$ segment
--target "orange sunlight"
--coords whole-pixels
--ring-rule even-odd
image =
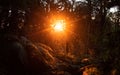
[[[57,20],[54,24],[53,22],[52,28],[53,26],[54,31],[59,32],[61,32],[65,30],[65,22],[62,20]]]
[[[50,32],[51,38],[53,38],[55,40],[59,40],[63,42],[64,39],[64,41],[68,40],[69,36],[70,34],[71,36],[71,30],[72,32],[71,27],[71,26],[67,16],[62,14],[63,15],[57,14],[58,15],[53,14],[55,15],[50,15],[48,22],[49,21],[48,23],[50,24]]]

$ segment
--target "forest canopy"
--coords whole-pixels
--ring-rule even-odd
[[[81,58],[86,58],[95,59],[95,61],[100,62],[108,63],[113,63],[112,67],[117,69],[119,70],[120,63],[119,52],[120,54],[119,48],[120,50],[120,35],[119,37],[120,31],[120,0],[0,0],[0,34],[13,34],[27,37],[29,39],[33,42],[40,42],[45,44],[51,47],[56,53],[61,54],[66,54],[66,55],[70,54],[74,56],[83,59]],[[64,32],[60,33],[60,32],[53,33],[51,27],[58,29],[62,28],[59,30]],[[54,21],[58,21],[58,26],[56,26],[56,22]],[[62,27],[61,28],[61,24],[66,25]],[[118,65],[117,67],[116,64]]]

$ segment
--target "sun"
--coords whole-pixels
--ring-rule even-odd
[[[54,30],[55,31],[59,32],[64,31],[65,27],[65,24],[63,20],[57,20],[52,26]]]

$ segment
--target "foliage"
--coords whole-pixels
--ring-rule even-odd
[[[33,46],[37,46],[39,51],[38,51],[34,54],[37,54],[40,59],[43,59],[45,64],[47,64],[52,65],[56,63],[55,59],[57,59],[57,63],[59,61],[63,61],[65,64],[65,69],[69,69],[70,71],[74,69],[75,68],[71,69],[71,59],[74,63],[78,62],[80,66],[83,59],[94,59],[89,61],[93,64],[96,64],[100,66],[102,65],[105,67],[99,67],[101,71],[105,74],[110,74],[106,71],[112,71],[115,67],[115,70],[119,71],[120,61],[119,55],[120,53],[119,49],[120,49],[119,45],[120,39],[120,35],[119,37],[120,31],[120,1],[118,0],[82,0],[78,1],[74,0],[0,0],[0,32],[1,36],[5,34],[14,35],[19,35],[19,36],[23,35],[27,37],[36,45]],[[50,27],[51,21],[49,21],[52,16],[53,16],[56,15],[57,17],[62,16],[61,15],[66,17],[65,20],[69,21],[68,26],[70,26],[68,31],[66,32],[70,35],[66,35],[69,37],[66,42],[65,37],[59,41],[51,37],[50,31],[46,31],[51,28]],[[115,7],[116,6],[118,7],[116,12],[113,12],[115,13],[110,12],[110,9]],[[96,71],[97,70],[93,67],[89,69],[85,70],[90,73],[92,69]],[[52,48],[50,48],[45,45],[48,45]],[[69,65],[66,65],[66,62],[69,63]],[[72,72],[75,73],[76,71]],[[43,43],[45,44],[40,44]],[[79,68],[81,67],[76,67]],[[104,70],[107,69],[109,70]]]

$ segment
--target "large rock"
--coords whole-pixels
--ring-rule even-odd
[[[53,65],[55,61],[54,62],[54,57],[52,55],[52,49],[49,47],[43,44],[39,43],[40,44],[34,43],[33,43],[24,37],[19,36],[21,37],[19,37],[14,35],[1,35],[0,38],[0,66],[4,67],[2,68],[0,68],[1,73],[2,72],[4,68],[5,72],[5,74],[8,75],[26,75],[27,74],[32,75],[36,75],[38,74],[43,75],[41,74],[45,75],[45,73],[50,71],[50,70],[53,66],[51,65]]]

